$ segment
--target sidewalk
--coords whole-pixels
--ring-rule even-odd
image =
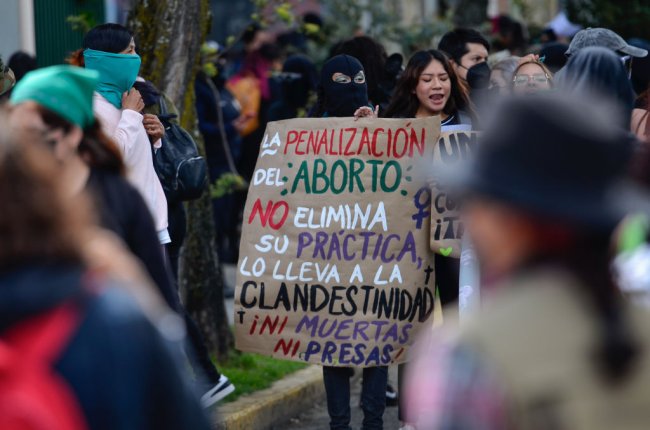
[[[214,413],[215,429],[220,430],[267,430],[278,429],[301,430],[327,429],[329,422],[322,379],[322,370],[320,366],[311,366],[274,383],[271,388],[240,398],[234,402],[221,405]],[[361,371],[356,371],[351,384],[352,388],[351,397],[352,421],[350,425],[354,428],[361,428],[363,414],[359,406],[361,387]],[[388,407],[384,416],[384,429],[399,430],[399,422],[397,416],[397,407]],[[393,386],[397,386],[397,366],[392,366],[389,372],[389,381]]]
[[[277,425],[297,415],[302,411],[309,409],[324,399],[324,387],[322,381],[322,371],[320,366],[310,366],[274,383],[270,388],[242,397],[233,402],[219,405],[214,414],[215,418],[215,429],[224,430],[268,430],[279,427]]]
[[[327,429],[329,424],[329,418],[325,398],[319,401],[312,408],[295,416],[283,424],[277,427],[278,429],[299,430]],[[363,413],[359,406],[361,389],[361,382],[360,373],[359,369],[355,374],[355,379],[351,385],[352,389],[351,394],[351,409],[352,415],[351,428],[358,429],[362,428]],[[384,429],[389,430],[399,430],[398,407],[387,407],[384,416]],[[397,366],[393,366],[389,368],[389,382],[393,387],[397,388]]]

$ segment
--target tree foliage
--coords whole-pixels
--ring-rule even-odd
[[[572,21],[580,24],[586,27],[604,27],[613,30],[624,38],[639,37],[650,40],[650,1],[646,0],[566,0],[566,6],[569,17]]]

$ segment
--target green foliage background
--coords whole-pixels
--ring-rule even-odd
[[[566,6],[569,17],[572,21],[580,24],[586,27],[603,27],[611,29],[626,39],[632,37],[640,37],[650,40],[650,0],[566,0]]]

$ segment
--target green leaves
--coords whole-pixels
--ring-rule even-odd
[[[210,187],[210,194],[212,198],[220,198],[229,194],[246,189],[248,185],[244,179],[239,175],[232,173],[224,173]]]
[[[88,33],[87,32],[98,24],[96,19],[93,14],[87,12],[83,12],[78,15],[71,15],[66,18],[66,21],[71,27],[74,31],[80,31],[84,34]]]

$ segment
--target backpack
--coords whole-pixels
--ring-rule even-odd
[[[0,337],[0,429],[7,430],[83,430],[87,428],[84,416],[72,390],[63,378],[55,372],[52,366],[59,356],[78,327],[80,315],[76,304],[68,303],[18,323]]]
[[[163,97],[159,99],[160,114],[159,118],[165,128],[165,134],[162,139],[162,147],[154,151],[153,158],[154,167],[168,200],[177,202],[196,199],[201,196],[207,185],[207,165],[205,159],[199,155],[198,148],[196,144],[189,133],[177,124],[169,120],[177,116],[168,113],[166,104]]]

